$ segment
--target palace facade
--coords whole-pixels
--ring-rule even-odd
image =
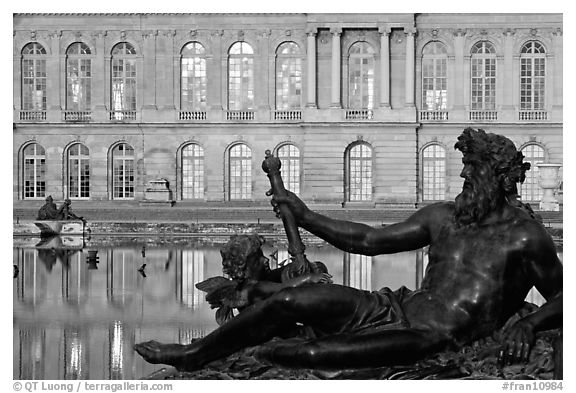
[[[461,191],[461,153],[452,148],[463,128],[470,126],[506,135],[522,150],[528,162],[562,162],[563,23],[561,14],[14,14],[13,61],[13,198],[15,206],[36,205],[45,198],[81,200],[96,206],[103,201],[142,202],[153,180],[164,179],[175,202],[240,206],[267,202],[268,179],[259,167],[268,148],[282,159],[285,185],[310,203],[402,207],[452,198]],[[537,168],[534,164],[520,190],[524,201],[538,202],[543,194],[537,182]]]

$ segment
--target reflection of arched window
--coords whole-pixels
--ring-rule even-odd
[[[18,378],[20,380],[41,380],[48,379],[46,372],[46,364],[48,361],[46,351],[46,330],[33,324],[26,324],[27,328],[21,328],[19,332],[19,350],[18,352],[20,357],[19,362],[20,364]]]
[[[75,143],[68,150],[68,164],[67,168],[68,172],[68,192],[69,198],[76,199],[85,198],[89,198],[90,194],[90,159],[88,147],[80,143]]]
[[[254,68],[253,49],[247,42],[237,42],[231,46],[229,51],[228,66],[228,110],[245,110],[254,108]]]
[[[111,249],[109,257],[109,262],[106,266],[107,270],[107,293],[110,304],[123,308],[131,303],[133,300],[136,289],[137,270],[139,266],[135,258],[136,250],[118,249]]]
[[[285,42],[280,45],[276,52],[276,110],[287,110],[301,107],[302,77],[300,50],[297,44],[293,42]]]
[[[182,150],[181,164],[182,188],[182,199],[200,199],[204,197],[204,150],[199,144],[187,144]]]
[[[180,302],[186,307],[194,309],[198,307],[204,300],[204,294],[194,286],[205,279],[204,274],[204,250],[182,250],[182,254],[181,271],[179,272],[181,283],[181,291]]]
[[[206,61],[206,52],[204,47],[199,42],[190,42],[184,46],[181,52],[181,109],[197,110],[202,111],[206,110],[207,90]]]
[[[446,153],[444,148],[437,144],[431,144],[423,149],[422,154],[422,197],[424,201],[431,201],[444,200],[445,198],[446,176]]]
[[[23,150],[23,195],[24,199],[33,198],[40,198],[45,197],[46,185],[46,157],[44,148],[40,145],[36,143],[30,143]]]
[[[75,305],[80,305],[86,302],[89,294],[89,283],[88,266],[82,258],[83,252],[73,251],[74,255],[68,255],[68,267],[62,270],[62,294],[63,298],[68,304]],[[68,250],[62,250],[62,252],[71,252]]]
[[[63,358],[64,364],[64,379],[68,380],[89,379],[88,356],[88,341],[85,329],[83,332],[73,328],[67,328],[63,330],[64,338],[64,354]]]
[[[363,290],[367,290],[370,291],[372,287],[372,257],[356,254],[344,253],[344,285]]]
[[[66,110],[86,111],[91,109],[91,79],[92,75],[91,70],[91,52],[89,47],[85,43],[77,42],[69,46],[66,52]]]
[[[46,299],[47,290],[48,272],[52,269],[52,265],[42,260],[37,249],[23,249],[21,252],[21,263],[19,264],[18,287],[18,298],[21,302],[34,307],[43,303]]]
[[[495,110],[496,88],[496,54],[493,44],[487,41],[480,41],[473,46],[471,52],[471,110]]]
[[[46,106],[47,89],[46,80],[46,51],[42,45],[36,42],[26,44],[22,51],[22,61],[21,65],[22,77],[22,110],[46,111]]]
[[[127,340],[127,329],[122,321],[116,321],[108,328],[109,338],[108,342],[109,344],[109,368],[110,372],[109,379],[112,380],[127,379],[124,370],[130,366],[125,367],[125,362],[128,363],[128,356],[124,356],[132,351],[130,340]]]
[[[545,161],[545,154],[544,150],[540,145],[532,143],[522,148],[521,152],[525,156],[524,161],[531,164],[530,170],[526,172],[525,182],[520,185],[520,191],[521,199],[525,201],[540,201],[543,195],[543,191],[539,185],[538,178],[539,180],[539,169],[536,164]]]
[[[372,198],[372,149],[367,143],[357,143],[348,148],[346,152],[346,182],[345,187],[347,196],[346,201],[370,201]]]
[[[442,42],[434,41],[425,45],[422,52],[422,109],[430,111],[443,110],[447,110],[447,50]]]
[[[539,41],[529,41],[522,47],[520,57],[520,110],[545,110],[545,89],[546,67],[546,54],[544,46]]]
[[[136,64],[136,52],[134,48],[130,43],[123,42],[118,44],[112,49],[111,68],[112,75],[111,98],[111,108],[114,112],[114,119],[121,120],[128,115],[121,112],[123,111],[136,111],[136,80],[137,75]]]
[[[371,45],[366,42],[356,42],[350,47],[349,56],[349,108],[354,109],[370,109],[374,108],[375,74],[375,65],[374,50]]]
[[[300,153],[299,148],[292,144],[285,144],[278,148],[277,155],[281,162],[281,173],[284,184],[287,189],[297,194],[300,194]]]
[[[229,199],[233,200],[250,199],[252,195],[252,160],[251,149],[245,144],[240,143],[233,146],[229,151]]]
[[[135,183],[134,152],[133,147],[125,143],[120,143],[113,148],[112,155],[112,179],[113,199],[134,199]]]

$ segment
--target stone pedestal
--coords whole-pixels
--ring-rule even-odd
[[[145,191],[145,198],[139,204],[167,204],[171,206],[176,202],[172,198],[172,193],[169,187],[169,183],[166,179],[160,178],[155,180],[149,181],[147,189]]]
[[[554,191],[559,187],[560,181],[558,174],[559,170],[562,165],[557,163],[540,163],[536,164],[539,170],[539,183],[543,191],[543,196],[540,205],[540,210],[545,211],[559,211],[559,203],[554,194]]]

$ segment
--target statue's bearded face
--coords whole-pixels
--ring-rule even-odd
[[[489,162],[483,161],[476,157],[466,155],[463,159],[464,168],[460,175],[464,180],[462,192],[455,198],[455,218],[458,225],[465,226],[476,223],[493,211],[503,196],[503,193],[499,179],[496,177],[495,172]]]

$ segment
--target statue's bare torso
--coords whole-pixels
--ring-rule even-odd
[[[435,206],[446,213],[444,219],[435,221],[434,227],[430,229],[431,236],[428,254],[429,261],[421,287],[405,298],[403,302],[404,311],[412,327],[430,329],[445,332],[458,339],[468,341],[490,332],[502,325],[515,312],[520,308],[530,288],[535,284],[530,278],[531,259],[527,245],[535,233],[541,237],[541,225],[520,209],[511,207],[506,209],[502,218],[496,223],[458,228],[453,219],[453,203],[447,203]]]

